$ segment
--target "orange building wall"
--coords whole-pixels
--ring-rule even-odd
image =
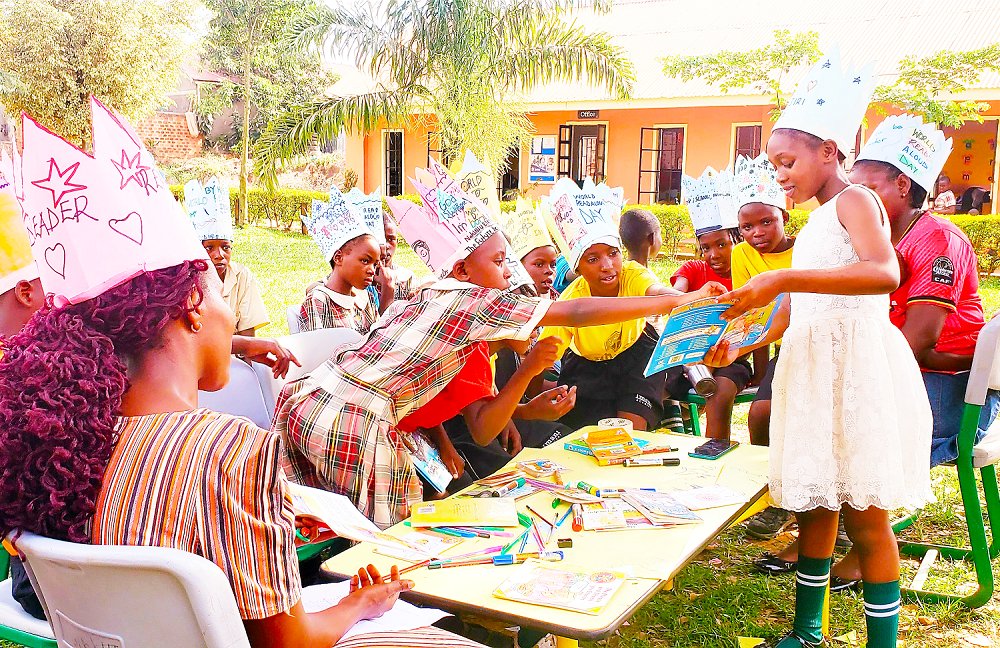
[[[575,110],[538,112],[529,115],[538,135],[557,136],[560,124],[606,124],[606,177],[609,185],[624,187],[627,202],[637,202],[641,128],[658,126],[686,126],[684,161],[684,174],[699,175],[707,165],[721,170],[732,162],[735,123],[761,123],[762,141],[765,145],[772,126],[768,106],[709,106],[680,108],[646,108],[601,110],[597,119],[580,121]],[[990,117],[983,126],[971,122],[956,136],[955,150],[946,167],[955,185],[962,188],[970,184],[983,184],[990,176],[994,177],[992,191],[997,198],[995,150],[989,150],[988,138],[995,138],[1000,105],[995,105],[983,115]],[[348,146],[348,165],[359,172],[361,185],[369,192],[383,184],[382,136],[384,124],[378,129],[360,137],[360,141]],[[414,118],[404,133],[404,193],[415,191],[408,180],[415,168],[427,165],[427,131],[433,129],[433,120]],[[962,182],[964,148],[963,139],[976,138],[972,172],[977,181]],[[862,134],[862,142],[866,141],[874,129],[885,117],[872,109],[867,116],[867,124]],[[520,174],[522,188],[528,184],[528,155],[522,151]],[[541,185],[528,195],[536,198],[547,193],[549,185]]]

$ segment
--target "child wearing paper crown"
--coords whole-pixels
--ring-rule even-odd
[[[699,179],[683,176],[682,182],[685,198],[702,258],[687,262],[680,267],[671,278],[671,283],[675,289],[685,292],[696,290],[709,281],[717,281],[731,291],[730,258],[734,244],[740,240],[734,203],[732,174],[728,171],[719,173],[708,167]],[[711,371],[717,387],[715,393],[706,398],[706,437],[729,439],[731,434],[731,419],[735,398],[750,382],[752,370],[746,358],[740,358],[731,365]],[[666,392],[668,399],[682,399],[690,392],[692,385],[683,367],[672,367],[666,371]]]
[[[497,212],[500,226],[505,233],[512,247],[515,258],[519,259],[533,282],[535,293],[539,296],[557,300],[559,294],[553,289],[558,253],[548,233],[540,213],[532,203],[522,198],[517,198],[515,210],[510,212]]]
[[[218,565],[230,583],[251,647],[332,646],[359,620],[380,616],[394,605],[400,592],[412,587],[393,567],[388,584],[374,568],[363,568],[340,603],[319,612],[305,613],[295,552],[295,522],[277,436],[240,418],[196,408],[198,389],[219,389],[227,382],[234,317],[221,295],[221,283],[193,232],[189,221],[163,184],[144,171],[158,172],[139,138],[113,114],[92,101],[94,157],[51,135],[27,116],[23,120],[23,182],[19,190],[35,260],[51,299],[11,341],[0,365],[0,468],[4,475],[0,534],[20,529],[71,542],[168,547],[198,554]],[[428,627],[360,642],[380,646],[479,646],[451,634]],[[53,204],[63,209],[86,209],[87,217],[44,228],[37,225]],[[116,167],[131,179],[121,184]]]
[[[547,327],[541,337],[551,336],[559,338],[564,355],[558,384],[578,387],[576,407],[560,420],[574,429],[596,423],[600,418],[621,417],[629,419],[637,430],[652,429],[661,419],[664,378],[663,373],[645,377],[643,373],[655,345],[656,334],[642,335],[647,325],[643,317],[597,327],[582,327],[578,325]],[[623,262],[616,219],[621,210],[621,202],[606,188],[580,189],[571,179],[557,181],[548,199],[547,216],[570,264],[580,275],[561,295],[558,303],[571,303],[579,299],[597,298],[599,303],[615,297],[661,296],[685,303],[697,295],[680,298],[680,293],[662,285],[651,271],[634,261]]]
[[[379,312],[368,289],[373,283],[381,256],[379,242],[360,214],[349,206],[343,195],[335,189],[330,192],[330,201],[313,200],[312,215],[303,219],[312,237],[331,266],[332,271],[325,283],[316,285],[309,290],[300,310],[299,320],[301,331],[307,331],[325,328],[349,328],[365,334],[378,318]]]
[[[329,360],[306,378],[287,385],[279,398],[273,426],[285,442],[288,475],[299,482],[344,494],[381,528],[407,518],[410,505],[420,500],[420,485],[400,435],[397,421],[429,401],[450,383],[476,348],[476,342],[510,339],[526,340],[538,325],[589,326],[628,320],[666,311],[689,297],[669,296],[557,302],[510,292],[507,245],[480,201],[466,194],[446,172],[433,166],[430,175],[435,191],[415,180],[413,185],[426,197],[422,207],[405,200],[386,199],[403,235],[420,257],[434,270],[438,280],[407,302],[394,302],[362,341],[339,348]],[[701,294],[712,295],[721,288],[710,284]],[[509,419],[517,402],[515,398],[504,418]]]
[[[874,85],[871,71],[842,69],[838,55],[823,56],[802,83],[775,125],[766,149],[785,194],[796,203],[815,197],[820,203],[797,238],[791,268],[761,273],[724,298],[734,302],[726,315],[731,317],[774,300],[780,293],[790,293],[763,345],[785,336],[774,373],[771,424],[770,494],[781,507],[796,512],[800,532],[793,631],[775,645],[782,648],[823,645],[822,617],[838,520],[842,511],[846,529],[860,555],[868,648],[896,647],[900,604],[899,555],[887,512],[897,508],[919,508],[933,499],[929,476],[931,413],[917,363],[902,333],[890,323],[888,294],[899,286],[900,269],[890,239],[891,224],[877,195],[869,189],[849,183],[841,164],[868,106]],[[730,363],[739,352],[723,343],[708,353],[705,363],[720,366]],[[877,395],[877,408],[868,401]]]
[[[236,335],[255,336],[255,330],[269,324],[268,315],[255,278],[249,268],[231,260],[232,245],[234,240],[229,194],[229,190],[214,177],[203,185],[197,180],[190,180],[184,187],[184,201],[196,233],[214,265],[223,283],[223,297],[236,316]]]

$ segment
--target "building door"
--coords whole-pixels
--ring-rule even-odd
[[[605,180],[606,139],[606,124],[573,124],[560,126],[558,154],[558,176],[569,177],[581,185],[586,178],[591,178],[598,183]]]
[[[403,192],[403,132],[399,130],[385,130],[383,134],[384,185],[385,195],[392,196],[400,196]]]
[[[641,203],[645,199],[650,203],[677,204],[681,203],[681,179],[683,172],[685,128],[679,127],[641,128],[638,196]]]

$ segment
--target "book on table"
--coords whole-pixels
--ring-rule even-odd
[[[410,519],[411,526],[415,528],[424,527],[452,526],[463,527],[495,526],[500,527],[520,527],[514,500],[509,498],[481,498],[453,497],[448,499],[419,503],[413,506]]]
[[[520,565],[494,590],[493,595],[498,598],[525,603],[568,610],[595,615],[602,611],[625,582],[624,574],[608,570],[592,570],[545,562],[531,559]]]
[[[601,429],[589,432],[584,439],[593,456],[601,466],[620,464],[627,458],[642,454],[642,449],[624,428],[617,427],[615,428]]]

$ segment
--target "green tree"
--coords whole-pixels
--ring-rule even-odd
[[[983,72],[1000,70],[1000,43],[964,52],[942,51],[924,58],[908,57],[900,61],[896,81],[877,87],[872,100],[877,110],[885,114],[885,104],[922,116],[929,122],[957,127],[967,120],[982,121],[981,113],[988,108],[988,104],[972,101],[957,101],[943,96],[963,92],[976,81]],[[663,73],[687,81],[698,78],[717,85],[724,92],[737,88],[752,88],[769,97],[776,107],[771,113],[775,119],[784,107],[787,94],[784,85],[792,68],[814,62],[819,59],[818,34],[813,31],[793,34],[787,30],[775,30],[772,44],[758,49],[746,51],[722,51],[712,55],[663,57]]]
[[[271,123],[257,143],[255,158],[261,177],[273,187],[278,165],[303,153],[314,141],[327,142],[344,130],[370,131],[382,122],[399,123],[414,115],[433,115],[444,157],[454,156],[467,148],[498,171],[512,145],[525,141],[532,127],[516,97],[544,83],[585,81],[602,86],[615,98],[628,98],[634,81],[633,66],[621,49],[611,44],[607,34],[587,32],[569,14],[580,0],[388,0],[377,14],[370,3],[354,7],[320,7],[295,21],[289,33],[291,43],[298,48],[318,49],[349,56],[378,83],[370,91],[350,96],[319,96],[289,110]],[[596,10],[606,10],[608,1],[594,2]]]
[[[90,139],[89,95],[93,95],[134,123],[150,115],[167,101],[167,93],[175,89],[181,65],[195,39],[188,23],[194,6],[187,0],[0,0],[0,102],[9,114],[28,112],[54,131],[80,146],[88,146]]]
[[[204,0],[207,7],[213,14],[208,33],[203,42],[203,64],[214,71],[226,73],[237,81],[223,83],[214,88],[206,88],[200,94],[198,112],[203,115],[214,115],[239,103],[241,110],[235,122],[240,150],[240,172],[238,224],[243,226],[248,220],[249,155],[251,143],[270,120],[285,107],[310,98],[334,84],[335,76],[323,70],[316,54],[288,48],[280,39],[289,22],[297,13],[317,10],[317,4],[311,0]]]
[[[786,90],[790,72],[801,65],[814,63],[820,58],[819,35],[814,31],[793,34],[788,30],[774,30],[771,44],[760,48],[746,51],[724,50],[711,55],[682,56],[678,55],[661,58],[664,74],[689,82],[697,77],[717,86],[725,93],[732,89],[751,88],[769,98],[776,107],[772,114],[775,118],[784,107],[790,91]]]
[[[1000,42],[980,49],[956,52],[945,50],[924,58],[906,57],[899,64],[898,78],[894,83],[880,86],[875,90],[875,101],[893,105],[905,111],[921,115],[929,122],[955,127],[960,127],[964,121],[982,122],[982,113],[989,108],[988,104],[969,100],[959,101],[941,98],[945,94],[958,94],[964,92],[986,71],[1000,71]],[[884,114],[884,109],[879,105],[879,110]]]

